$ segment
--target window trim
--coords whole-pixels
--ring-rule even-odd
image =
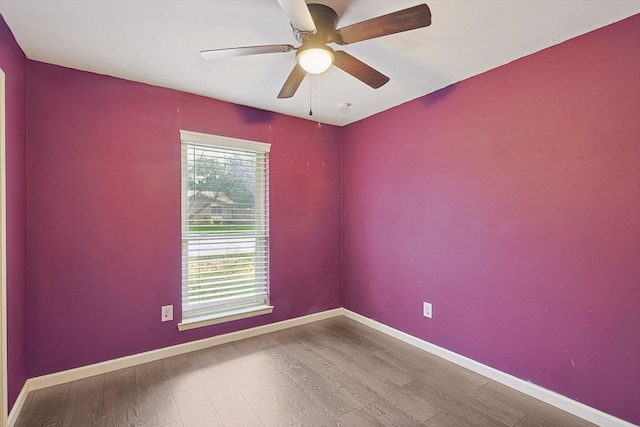
[[[274,308],[272,305],[262,305],[243,309],[233,310],[221,313],[205,315],[184,320],[178,324],[178,330],[183,331],[218,324],[257,316],[267,314],[271,314]]]
[[[196,132],[192,131],[180,130],[181,143],[187,142],[218,146],[224,146],[228,148],[254,151],[266,153],[270,152],[270,143],[261,142],[241,139],[215,135]]]
[[[267,293],[267,303],[248,307],[241,307],[225,311],[184,318],[178,324],[178,330],[183,331],[206,326],[272,313],[274,307],[268,303],[270,297]],[[265,153],[269,153],[271,144],[267,143],[220,136],[184,130],[180,130],[181,152],[184,144],[201,144],[227,148]],[[183,193],[184,189],[185,171],[181,156],[181,224],[185,200]],[[256,204],[264,207],[264,197],[268,200],[268,180],[264,184],[265,191],[255,195],[263,199]],[[185,271],[183,268],[181,274],[182,278],[181,289],[181,295],[184,291]],[[184,251],[184,230],[181,229],[181,245]],[[268,228],[268,210],[266,216]],[[181,297],[181,308],[184,302]],[[269,234],[267,231],[267,240]]]

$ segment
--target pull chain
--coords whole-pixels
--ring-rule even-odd
[[[310,76],[309,83],[309,116],[313,116],[313,101],[312,97],[313,85],[313,76]],[[318,91],[318,92],[317,102],[319,103],[320,95],[319,96],[320,86],[320,77],[318,74],[316,77],[316,87]],[[320,109],[318,104],[318,120],[317,127],[321,129],[322,125],[320,119]]]
[[[310,107],[309,112],[309,116],[313,116],[312,105],[312,80],[310,77],[309,82],[309,89],[310,87],[309,96],[309,103]]]
[[[317,99],[318,105],[318,122],[317,127],[319,128],[323,127],[322,126],[320,119],[320,75],[317,75],[317,89],[318,95]]]

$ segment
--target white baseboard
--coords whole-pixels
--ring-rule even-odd
[[[516,377],[451,351],[418,338],[351,311],[344,308],[343,315],[388,335],[477,373],[497,382],[535,398],[597,425],[603,427],[637,427],[636,425],[571,399],[567,397]]]
[[[277,331],[337,316],[342,315],[449,361],[558,408],[602,427],[638,427],[633,424],[566,397],[557,393],[498,370],[368,318],[344,308],[338,308],[322,312],[204,339],[107,361],[56,373],[28,379],[9,414],[7,427],[13,427],[30,391],[36,390],[157,360],[259,335]]]
[[[30,390],[27,384],[28,379],[18,396],[11,410],[8,415],[7,422],[7,427],[13,427],[24,404],[26,402],[27,396]]]

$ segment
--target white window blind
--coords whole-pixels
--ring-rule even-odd
[[[268,306],[269,275],[268,164],[269,144],[209,135],[181,130],[182,152],[182,321],[229,315],[253,308]]]

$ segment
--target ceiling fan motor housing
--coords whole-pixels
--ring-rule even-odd
[[[316,27],[316,33],[307,33],[298,31],[294,27],[294,36],[296,40],[303,44],[312,44],[316,46],[323,45],[332,41],[332,36],[336,29],[338,21],[338,15],[333,9],[328,6],[321,4],[307,4],[308,8]]]

